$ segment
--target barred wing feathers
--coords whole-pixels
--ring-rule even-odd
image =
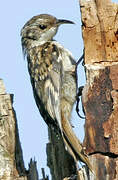
[[[62,59],[61,59],[59,51],[56,45],[52,43],[48,42],[43,45],[39,47],[40,46],[38,46],[31,50],[28,63],[30,76],[31,76],[31,80],[33,87],[35,99],[39,98],[40,100],[37,104],[41,112],[42,110],[42,105],[46,111],[44,116],[44,113],[41,113],[45,120],[46,113],[47,112],[52,119],[52,120],[59,121],[53,123],[57,123],[61,131],[62,127],[61,126],[61,121],[60,102],[60,97],[61,97],[60,93],[62,84],[63,72]],[[37,97],[36,98],[36,93],[37,95]]]

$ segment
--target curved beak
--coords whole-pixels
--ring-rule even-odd
[[[69,20],[59,19],[58,19],[56,23],[57,25],[66,24],[75,24],[75,23]]]

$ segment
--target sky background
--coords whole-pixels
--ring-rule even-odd
[[[46,166],[46,143],[48,140],[47,126],[41,117],[39,113],[34,100],[28,72],[27,67],[27,62],[23,58],[21,46],[20,30],[27,21],[33,16],[40,14],[45,13],[53,15],[58,18],[62,19],[66,19],[74,21],[77,25],[62,25],[59,30],[55,38],[59,42],[66,48],[70,50],[76,60],[82,55],[83,51],[83,44],[81,30],[81,19],[79,5],[78,0],[61,0],[57,1],[53,0],[22,0],[18,1],[14,0],[5,0],[1,1],[0,8],[0,20],[1,24],[0,31],[1,36],[0,41],[1,56],[0,63],[0,78],[4,80],[5,85],[7,93],[14,94],[14,101],[13,105],[15,109],[17,116],[20,138],[21,143],[22,147],[24,160],[26,168],[30,159],[35,157],[35,159],[37,162],[37,167],[39,172],[39,176],[41,179],[41,173],[40,169],[45,167],[46,174],[49,174],[49,170]],[[74,130],[77,136],[82,140],[84,136],[84,131],[83,124],[84,126],[84,121],[78,118],[75,111],[73,111],[72,116],[72,124],[75,126]],[[78,78],[79,86],[84,85],[85,81],[84,69],[81,64],[78,69],[79,74]],[[114,1],[118,3],[118,0]]]

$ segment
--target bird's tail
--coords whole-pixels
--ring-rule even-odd
[[[67,147],[67,148],[69,152],[77,163],[77,160],[80,160],[86,164],[91,171],[92,173],[93,171],[93,169],[86,154],[84,154],[83,148],[79,140],[76,136],[72,129],[72,128],[68,120],[67,121],[63,115],[62,116],[62,122],[63,136],[64,142]]]

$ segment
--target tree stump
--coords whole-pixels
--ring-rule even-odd
[[[13,101],[13,95],[8,94],[5,92],[5,88],[2,80],[0,78],[0,179],[3,180],[39,180],[38,175],[36,164],[36,162],[32,160],[30,161],[29,168],[28,170],[25,169],[24,164],[23,158],[21,145],[20,142],[18,129],[17,122],[16,114],[14,109],[12,105]]]
[[[85,51],[85,60],[86,84],[83,90],[82,94],[82,98],[84,110],[86,118],[85,127],[85,131],[84,146],[86,149],[86,153],[90,156],[90,160],[93,166],[95,176],[91,176],[85,172],[84,173],[80,172],[80,174],[86,175],[86,178],[81,178],[92,180],[100,179],[105,180],[118,180],[118,4],[113,3],[109,0],[80,0],[80,5],[82,17],[82,29]]]

